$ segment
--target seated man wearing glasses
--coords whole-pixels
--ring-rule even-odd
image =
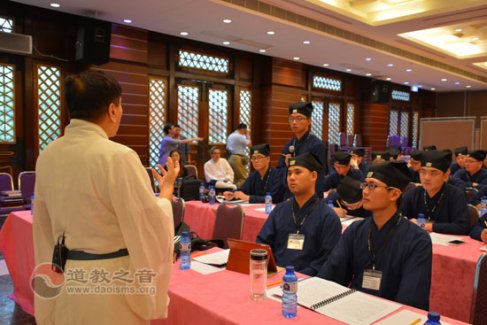
[[[206,181],[209,183],[216,180],[215,188],[226,189],[237,189],[236,185],[233,184],[234,178],[234,172],[227,160],[225,158],[221,158],[221,152],[219,148],[214,145],[210,150],[211,159],[207,161],[204,165],[204,172]]]
[[[442,151],[424,151],[421,156],[421,168],[419,172],[420,176],[421,185],[407,192],[404,196],[401,209],[402,214],[408,217],[412,222],[417,223],[416,219],[419,213],[423,213],[427,221],[425,225],[425,230],[429,232],[433,232],[465,235],[469,233],[470,225],[465,195],[461,190],[447,183],[449,178],[450,170],[450,164],[449,153]]]
[[[417,226],[403,218],[398,210],[403,189],[407,186],[410,180],[408,168],[404,162],[390,161],[371,166],[362,185],[363,191],[363,207],[372,212],[372,217],[354,223],[347,228],[337,245],[319,272],[318,276],[367,293],[422,309],[428,310],[431,280],[432,260],[432,245],[431,240],[427,233]]]
[[[486,152],[482,150],[477,150],[468,153],[467,157],[465,159],[465,169],[460,169],[455,173],[454,177],[459,179],[465,182],[467,187],[473,187],[479,189],[487,185],[487,170],[483,168],[483,162],[486,157]]]
[[[274,170],[270,165],[270,148],[268,144],[261,144],[251,147],[250,152],[251,160],[253,167],[255,170],[246,180],[240,190],[235,192],[225,191],[224,194],[226,200],[239,199],[253,203],[265,203],[266,192],[271,194],[273,203],[279,203],[283,200],[284,190],[278,180],[278,175],[275,168]]]
[[[319,161],[322,167],[318,172],[319,173],[316,185],[316,193],[320,196],[323,192],[324,178],[327,173],[327,146],[323,143],[321,139],[310,133],[311,121],[313,107],[311,102],[299,102],[289,105],[289,115],[288,119],[290,128],[294,135],[292,139],[285,145],[276,168],[278,170],[281,184],[285,189],[285,199],[290,197],[291,194],[286,181],[288,164],[290,158],[307,153],[312,153]]]
[[[334,209],[338,216],[341,218],[348,216],[360,217],[365,218],[371,216],[371,212],[363,208],[363,202],[362,195],[361,182],[349,176],[345,176],[340,182],[337,188],[336,192],[327,197],[328,202],[332,201],[335,207]]]
[[[270,214],[257,237],[257,242],[270,245],[278,265],[284,267],[292,264],[298,272],[312,276],[316,274],[327,258],[337,243],[341,235],[341,224],[338,217],[332,209],[328,207],[324,199],[316,195],[315,186],[318,176],[318,172],[322,167],[318,160],[311,154],[307,153],[290,159],[287,179],[288,185],[294,197],[277,205]]]
[[[348,176],[360,181],[362,180],[363,176],[362,172],[358,169],[351,168],[351,154],[341,151],[337,151],[334,156],[335,159],[334,166],[335,171],[333,171],[326,177],[323,190],[326,191],[337,188],[341,180],[346,176]]]

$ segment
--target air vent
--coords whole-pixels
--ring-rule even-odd
[[[0,32],[0,52],[5,52],[17,54],[32,54],[32,36],[28,35],[14,33],[10,33]]]

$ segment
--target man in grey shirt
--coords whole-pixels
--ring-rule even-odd
[[[165,136],[161,143],[159,154],[159,158],[158,163],[165,166],[169,153],[173,150],[178,148],[178,146],[184,145],[193,141],[202,141],[204,138],[192,138],[180,140],[174,138],[176,130],[173,124],[167,123],[164,127],[163,132],[164,130]]]
[[[248,162],[248,158],[245,152],[246,147],[251,145],[250,135],[247,129],[247,124],[241,123],[237,126],[237,130],[230,134],[227,140],[227,150],[230,155],[229,162],[234,172],[235,177],[234,181],[236,185],[240,188],[248,177],[248,171],[246,167]]]

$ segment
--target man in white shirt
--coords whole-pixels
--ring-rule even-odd
[[[128,147],[108,140],[117,134],[123,112],[121,101],[121,88],[116,80],[100,72],[88,71],[69,77],[65,80],[65,97],[71,120],[65,130],[65,134],[47,146],[37,160],[33,228],[36,269],[51,265],[54,245],[62,240],[69,251],[62,259],[55,262],[64,279],[61,291],[54,299],[45,299],[49,290],[43,291],[37,280],[35,286],[35,315],[37,324],[149,324],[151,319],[166,318],[168,309],[168,288],[172,267],[174,227],[170,200],[172,196],[174,181],[180,167],[169,159],[166,172],[161,170],[165,176],[155,175],[160,184],[160,196],[156,197],[152,192],[149,178],[136,152]],[[69,291],[75,287],[83,291]]]
[[[245,151],[246,147],[251,146],[250,135],[247,129],[247,124],[241,123],[237,126],[237,130],[230,134],[227,140],[227,149],[230,154],[229,163],[234,171],[235,179],[235,184],[240,188],[248,177],[247,163],[248,165],[248,158]]]
[[[204,169],[206,181],[209,182],[215,180],[216,182],[215,187],[217,188],[234,189],[238,188],[233,184],[234,176],[234,172],[227,160],[221,157],[221,152],[218,147],[214,146],[210,150],[211,159],[204,164]]]

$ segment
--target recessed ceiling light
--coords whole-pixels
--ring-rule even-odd
[[[372,58],[368,57],[364,60],[368,61],[372,61]]]
[[[349,68],[346,69],[347,72],[351,72],[353,70]]]
[[[264,49],[260,49],[259,51],[260,53],[264,53],[267,51]]]
[[[454,30],[456,31],[454,32],[458,32],[458,33],[463,31],[463,29],[459,28]]]
[[[456,81],[458,82],[453,83],[456,85],[460,85],[460,82]]]
[[[55,8],[59,8],[60,6],[60,4],[58,3],[50,3],[50,6]]]
[[[303,40],[303,44],[308,45],[311,43],[309,40],[305,40],[304,42]]]
[[[190,34],[187,32],[180,32],[180,35],[183,36],[187,36]]]
[[[366,73],[366,76],[371,76],[373,74],[369,73]]]
[[[225,41],[224,40],[223,45],[230,45],[230,42],[229,41]]]
[[[385,79],[388,81],[391,81],[391,78],[389,77]]]
[[[328,67],[329,65],[330,64],[326,63],[322,65],[325,67]]]
[[[269,35],[273,35],[276,33],[273,31],[267,31],[267,34]]]
[[[132,20],[130,19],[124,19],[123,22],[129,24],[133,23],[132,22]]]
[[[390,63],[386,65],[388,66],[386,67],[394,67],[394,64]]]
[[[406,85],[409,85],[409,82],[407,81],[403,83]]]
[[[442,78],[441,81],[444,82],[448,81],[448,79],[444,78]]]
[[[296,57],[298,56],[294,57],[293,56],[293,60],[297,60],[296,61],[300,60],[300,57]]]
[[[471,85],[466,85],[466,88],[471,88]]]
[[[435,91],[437,89],[435,88],[431,88],[431,91]]]
[[[412,72],[412,69],[408,68],[407,70],[406,68],[406,72]]]
[[[223,23],[229,24],[233,22],[232,21],[231,19],[223,19]]]

